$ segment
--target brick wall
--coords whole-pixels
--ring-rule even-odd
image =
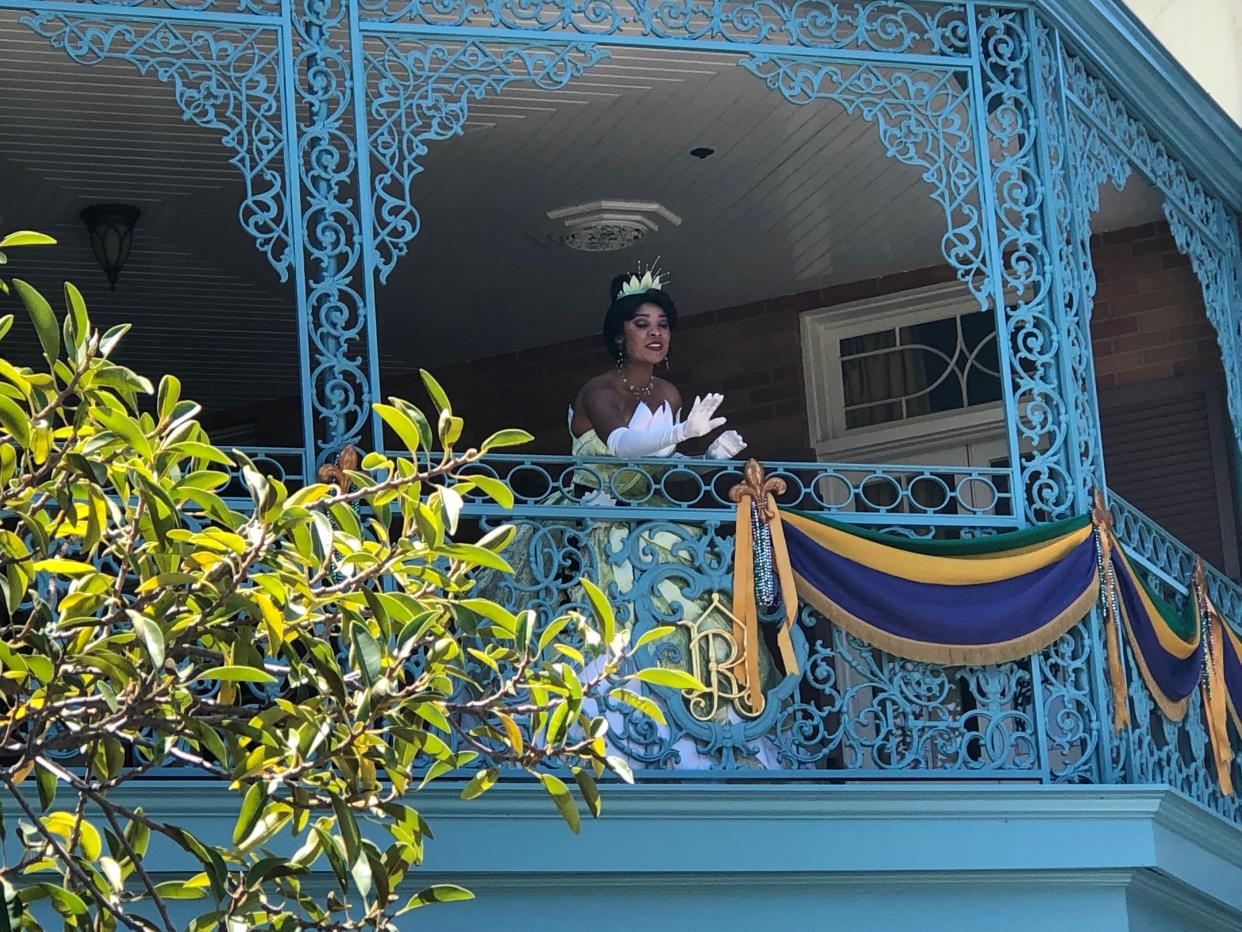
[[[1186,258],[1179,253],[1164,222],[1143,225],[1093,237],[1092,252],[1098,283],[1091,328],[1098,390],[1100,392],[1222,370],[1215,332],[1206,317],[1201,287]]]
[[[1125,498],[1208,561],[1237,579],[1239,573],[1238,546],[1229,451],[1233,444],[1224,403],[1223,373],[1215,331],[1206,319],[1201,287],[1186,258],[1179,254],[1165,223],[1143,225],[1094,237],[1092,247],[1098,283],[1092,326],[1105,469],[1110,489]]]

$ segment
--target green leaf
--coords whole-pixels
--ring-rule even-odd
[[[250,834],[237,844],[237,851],[242,854],[247,854],[257,849],[268,842],[287,825],[293,815],[293,810],[288,805],[277,802],[269,802],[264,808],[261,816]]]
[[[139,821],[133,820],[125,827],[124,834],[130,845],[140,857],[145,855],[149,845],[151,832],[148,826]],[[136,807],[136,813],[142,815],[142,807]]]
[[[21,447],[26,448],[30,446],[30,415],[24,411],[12,400],[6,396],[0,394],[0,425]]]
[[[119,774],[124,766],[125,758],[125,748],[117,738],[106,734],[99,742],[93,760],[98,776],[106,780],[111,779]]]
[[[131,324],[126,323],[112,327],[102,336],[99,346],[101,356],[105,357],[109,356],[122,339],[131,328]]]
[[[68,319],[71,324],[74,344],[80,347],[85,345],[88,336],[89,322],[85,301],[81,293],[72,283],[66,282],[64,286],[65,298],[68,311]]]
[[[493,434],[483,441],[480,450],[484,453],[493,449],[521,445],[528,443],[534,439],[533,435],[523,430],[515,429],[504,429]]]
[[[188,900],[204,898],[207,891],[200,886],[192,886],[188,882],[178,881],[166,881],[154,885],[157,895],[166,900]]]
[[[290,507],[309,507],[332,493],[332,487],[325,484],[313,484],[302,488],[291,494],[286,503]]]
[[[654,667],[641,670],[631,675],[628,679],[634,679],[654,685],[680,690],[703,692],[708,688],[692,675],[687,672],[670,668]]]
[[[46,813],[52,806],[56,796],[59,782],[55,775],[41,767],[36,768],[37,785],[41,811]]]
[[[414,455],[421,447],[421,437],[416,424],[405,412],[392,405],[380,403],[375,403],[373,407],[387,425],[395,432],[410,454]]]
[[[361,840],[359,830],[353,814],[343,799],[334,795],[332,799],[332,806],[336,815],[338,831],[344,843],[347,861],[351,864],[355,863],[361,854]]]
[[[501,722],[510,745],[515,754],[521,755],[524,750],[524,743],[521,730],[513,718],[503,712],[497,711],[497,716]]]
[[[558,778],[551,774],[541,773],[536,774],[546,790],[552,798],[562,816],[572,831],[576,834],[580,831],[580,815],[577,807],[566,785]]]
[[[260,512],[265,512],[273,503],[275,493],[267,477],[251,466],[243,465],[242,472],[243,481],[246,486],[255,505]]]
[[[441,707],[440,703],[428,701],[415,704],[412,709],[415,714],[443,732],[447,734],[451,733],[452,729],[447,717]]]
[[[662,625],[651,629],[642,634],[632,647],[636,651],[657,640],[665,638],[671,635],[677,631],[676,625]]]
[[[58,359],[60,352],[60,334],[55,316],[47,300],[34,288],[26,282],[14,279],[12,283],[23,303],[33,323],[45,356],[50,360]]]
[[[451,413],[451,406],[447,395],[439,383],[428,371],[420,369],[421,378],[430,396],[438,411]]]
[[[165,374],[159,384],[157,399],[157,411],[160,418],[165,419],[170,418],[176,405],[180,399],[181,391],[181,381],[171,374]]]
[[[338,886],[343,893],[347,890],[348,869],[343,857],[340,846],[334,838],[328,832],[326,828],[317,823],[311,830],[320,838],[321,849],[327,857]]]
[[[149,395],[154,392],[154,387],[150,381],[125,367],[109,363],[106,363],[96,371],[94,379],[96,385],[112,389],[126,396],[133,394],[142,394]]]
[[[475,565],[498,570],[505,573],[512,574],[514,569],[506,560],[489,550],[472,544],[446,543],[441,549],[444,554],[453,558]]]
[[[192,441],[181,441],[172,446],[170,450],[186,457],[212,462],[227,466],[235,466],[234,461],[222,451],[208,444]]]
[[[582,652],[568,644],[556,643],[552,648],[559,654],[572,660],[580,666],[584,666],[587,662]]]
[[[398,649],[402,649],[412,639],[421,638],[435,622],[436,612],[432,610],[427,610],[418,614],[403,626],[397,637],[397,643]]]
[[[599,818],[602,808],[597,786],[592,776],[581,768],[574,768],[574,776],[592,818]]]
[[[553,620],[548,624],[539,639],[536,654],[542,654],[548,646],[560,633],[567,625],[570,619],[566,615]]]
[[[445,516],[445,524],[450,534],[456,534],[460,515],[464,506],[464,500],[456,489],[449,487],[444,487],[438,492]]]
[[[44,572],[73,577],[96,573],[97,569],[92,564],[81,561],[64,558],[49,558],[34,562],[33,567],[34,572]]]
[[[516,616],[500,605],[487,599],[475,598],[461,599],[458,604],[491,621],[510,637],[516,634],[518,623]]]
[[[196,837],[186,830],[174,825],[167,832],[168,836],[181,847],[196,858],[205,867],[213,894],[218,900],[222,900],[226,895],[225,883],[228,875],[228,871],[223,859],[215,849],[207,847]]]
[[[226,665],[212,668],[201,672],[194,677],[195,680],[210,679],[233,682],[276,683],[278,679],[265,671],[249,666]]]
[[[55,673],[55,668],[52,662],[45,656],[38,654],[32,655],[25,655],[24,659],[28,665],[30,670],[38,680],[46,684],[51,684]]]
[[[476,773],[467,784],[461,794],[461,799],[470,800],[481,796],[497,782],[500,771],[496,768],[487,768]]]
[[[512,509],[515,500],[514,494],[507,484],[493,477],[480,475],[472,475],[467,478],[504,509]]]
[[[107,411],[97,408],[94,416],[106,427],[114,432],[126,442],[134,452],[148,458],[153,454],[148,440],[136,419],[120,412],[114,411]]]
[[[159,589],[172,589],[182,585],[191,585],[199,582],[199,577],[190,573],[176,572],[169,572],[159,574],[143,581],[135,590],[139,594],[150,592]]]
[[[423,412],[418,407],[402,402],[396,405],[401,408],[414,423],[418,431],[423,450],[430,450],[434,444],[434,439],[431,425]]]
[[[446,411],[442,411],[440,416],[439,431],[445,449],[451,449],[460,438],[464,427],[464,419],[452,415]]]
[[[569,708],[568,702],[560,702],[556,706],[548,717],[546,732],[546,738],[549,745],[554,745],[560,742],[564,736]]]
[[[508,546],[516,535],[516,526],[509,524],[502,524],[490,530],[474,543],[479,546],[497,553],[502,553]]]
[[[350,872],[360,896],[364,898],[368,897],[372,889],[374,875],[369,861],[364,850],[350,867]]]
[[[587,594],[597,621],[600,627],[600,633],[605,644],[610,645],[615,635],[615,614],[611,605],[603,593],[594,583],[587,579],[582,579],[581,583]]]
[[[32,390],[32,386],[29,378],[17,370],[8,360],[0,359],[0,375],[19,389],[23,396],[28,398]]]
[[[105,856],[100,859],[100,866],[104,873],[111,889],[118,892],[124,888],[124,879],[120,865],[113,857]]]
[[[43,817],[42,822],[47,829],[67,840],[72,838],[76,828],[80,848],[88,860],[94,861],[100,857],[103,846],[102,839],[97,829],[84,818],[79,820],[70,812],[58,811]]]
[[[290,865],[297,868],[311,867],[318,859],[323,850],[322,840],[319,835],[312,831],[308,835],[307,840],[299,850],[293,854],[289,860]]]
[[[469,900],[474,899],[474,894],[462,887],[450,884],[436,884],[425,889],[414,895],[396,915],[401,915],[414,909],[433,904]]]
[[[159,668],[163,666],[165,657],[165,641],[163,633],[159,625],[154,620],[129,609],[127,614],[144,643],[155,667]]]
[[[608,692],[608,696],[626,703],[646,715],[654,721],[662,725],[667,724],[663,711],[654,701],[647,697],[621,687],[617,687]]]
[[[19,890],[19,895],[23,903],[29,903],[46,898],[51,900],[53,906],[62,917],[82,916],[88,912],[85,902],[75,894],[51,883],[37,883]]]
[[[263,806],[267,799],[267,795],[262,782],[255,782],[246,790],[233,833],[232,839],[234,846],[238,845],[248,837],[258,822],[263,810]]]
[[[57,241],[52,236],[32,231],[16,231],[0,238],[0,249],[9,247],[43,245],[55,245]]]
[[[356,656],[361,666],[361,671],[365,683],[369,686],[373,686],[382,674],[381,662],[382,658],[382,650],[376,639],[362,623],[354,623],[351,628],[351,638]]]
[[[629,764],[624,758],[617,756],[607,756],[606,763],[609,769],[613,771],[622,781],[628,784],[634,784],[633,772]]]

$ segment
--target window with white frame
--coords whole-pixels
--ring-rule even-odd
[[[980,311],[977,301],[962,285],[951,283],[803,313],[801,326],[812,443],[822,461],[989,466],[1008,456],[994,315]]]

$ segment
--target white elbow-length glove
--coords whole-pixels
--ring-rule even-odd
[[[743,449],[748,445],[737,430],[730,430],[723,433],[710,443],[705,454],[709,458],[721,460],[734,458]]]
[[[713,416],[724,399],[721,394],[710,394],[701,398],[697,397],[686,419],[667,428],[642,428],[620,427],[609,434],[606,443],[609,452],[618,457],[631,458],[649,456],[687,440],[702,437],[726,423],[726,418]]]

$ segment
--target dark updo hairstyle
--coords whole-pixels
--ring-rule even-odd
[[[677,322],[677,308],[671,297],[664,290],[650,289],[643,292],[618,297],[619,293],[633,273],[624,273],[614,277],[611,283],[609,293],[610,305],[607,310],[603,326],[602,337],[605,347],[616,362],[622,359],[623,345],[618,341],[622,335],[624,323],[633,319],[642,305],[653,304],[659,307],[666,315],[670,329],[675,329]]]

